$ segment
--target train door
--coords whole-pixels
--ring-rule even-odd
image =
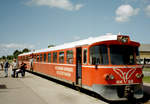
[[[77,85],[81,86],[82,84],[82,48],[80,47],[78,48],[76,48],[76,85]]]

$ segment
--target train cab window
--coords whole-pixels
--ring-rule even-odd
[[[140,60],[139,48],[140,47],[135,47],[136,59],[136,64],[143,64],[141,58]]]
[[[48,62],[51,63],[51,53],[48,53]]]
[[[83,52],[83,64],[87,64],[87,49],[84,49]]]
[[[40,54],[40,62],[42,62],[42,54]]]
[[[111,64],[116,65],[131,65],[135,64],[134,53],[134,47],[133,46],[121,45],[110,45],[110,52]]]
[[[96,45],[98,46],[94,46],[90,48],[90,64],[95,65],[106,65],[110,62],[108,62],[108,57],[107,46],[105,45]]]
[[[44,62],[46,62],[46,58],[48,57],[46,57],[47,55],[48,54],[44,54]]]
[[[53,55],[53,62],[56,63],[57,63],[57,52],[54,52]]]
[[[64,63],[64,52],[59,52],[59,63]]]
[[[71,50],[67,51],[67,64],[73,64],[73,52],[74,51]]]

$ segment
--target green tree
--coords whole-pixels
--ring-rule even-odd
[[[19,54],[23,53],[22,52],[17,50],[16,49],[13,53],[14,58],[17,58]]]
[[[27,48],[24,48],[22,52],[23,53],[29,52],[31,51]]]
[[[12,55],[8,55],[7,58],[9,60],[13,60],[14,56]]]
[[[48,48],[54,47],[56,45],[48,45]]]
[[[6,56],[2,56],[2,59],[6,59]]]

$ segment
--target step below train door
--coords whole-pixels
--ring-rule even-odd
[[[82,84],[82,48],[81,47],[77,47],[76,50],[76,84],[77,86],[81,86]]]

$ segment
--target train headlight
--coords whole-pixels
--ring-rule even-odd
[[[136,78],[140,79],[138,78],[143,78],[145,76],[143,74],[138,73],[136,74]]]
[[[138,79],[142,77],[141,76],[138,72],[136,75],[136,79],[137,77]]]
[[[115,77],[111,74],[110,73],[109,77],[112,81],[114,78]]]
[[[114,75],[110,74],[106,74],[105,76],[105,80],[109,81],[107,80],[113,80],[115,78]]]

